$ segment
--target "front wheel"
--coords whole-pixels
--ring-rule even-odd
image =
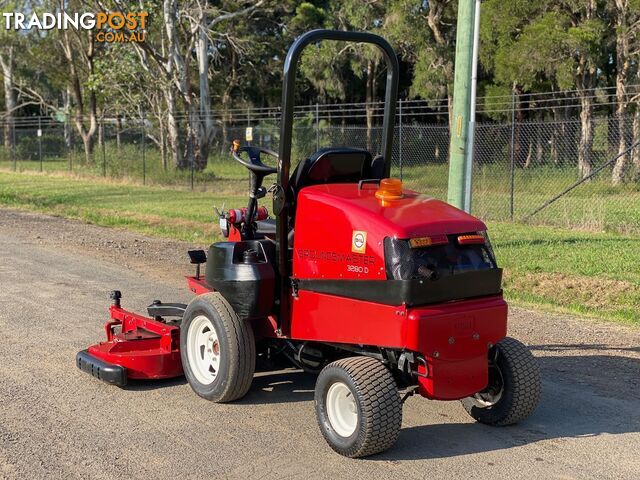
[[[515,424],[531,415],[538,405],[541,391],[541,380],[539,367],[536,360],[525,345],[514,339],[506,337],[495,345],[489,353],[489,379],[488,386],[482,391],[461,401],[466,411],[477,421],[484,424],[502,426]]]
[[[315,400],[317,419],[324,438],[335,451],[347,457],[363,457],[384,451],[393,445],[396,441],[400,430],[402,417],[402,406],[395,380],[388,369],[378,360],[368,357],[352,357],[333,362],[325,367],[318,377],[315,389]]]
[[[198,296],[190,302],[184,314],[181,326],[180,345],[182,365],[186,377],[193,390],[201,397],[216,402],[229,402],[243,397],[249,391],[255,368],[256,349],[253,332],[250,324],[237,316],[229,304],[218,292]]]

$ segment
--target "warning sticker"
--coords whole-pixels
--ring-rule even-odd
[[[366,248],[366,244],[367,232],[363,231],[353,231],[352,240],[352,252],[357,253],[365,253]]]

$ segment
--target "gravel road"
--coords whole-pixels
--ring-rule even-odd
[[[458,402],[430,402],[413,396],[405,403],[403,426],[397,446],[385,453],[365,460],[349,460],[332,453],[317,429],[313,408],[313,377],[295,370],[257,373],[250,394],[240,402],[219,406],[196,397],[183,379],[136,384],[125,389],[108,386],[78,371],[73,361],[77,351],[103,337],[102,325],[107,315],[109,289],[122,289],[124,307],[143,310],[152,299],[187,301],[191,297],[179,278],[190,271],[185,252],[190,245],[28,213],[0,209],[0,478],[15,479],[62,478],[120,479],[139,478],[448,478],[551,478],[640,479],[640,329],[591,320],[512,309],[509,334],[529,344],[542,365],[544,378],[542,404],[530,419],[515,427],[493,428],[473,423]]]

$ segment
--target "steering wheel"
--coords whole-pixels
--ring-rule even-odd
[[[277,172],[277,168],[268,166],[262,163],[260,157],[262,153],[278,158],[278,154],[271,150],[263,147],[255,146],[248,146],[240,147],[234,142],[231,151],[233,158],[241,164],[251,171],[259,174],[266,175],[272,174]],[[249,160],[248,162],[239,155],[246,152],[248,154]]]

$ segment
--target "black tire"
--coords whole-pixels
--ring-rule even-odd
[[[368,357],[351,357],[328,364],[320,373],[315,388],[315,404],[318,423],[322,434],[333,450],[342,455],[353,458],[367,456],[381,452],[391,447],[396,441],[401,427],[402,417],[402,406],[396,383],[389,370],[378,360]],[[357,423],[354,431],[349,437],[340,435],[332,426],[327,409],[327,396],[331,385],[342,383],[347,386],[357,406]]]
[[[487,388],[474,396],[463,399],[462,403],[467,412],[477,421],[484,424],[499,426],[504,426],[518,423],[531,415],[538,405],[541,392],[541,378],[539,366],[535,358],[524,344],[512,338],[506,337],[493,347],[489,353],[489,384]]]
[[[184,372],[187,379],[194,392],[205,399],[220,403],[236,400],[244,396],[250,388],[255,370],[256,356],[256,349],[253,331],[248,321],[239,318],[225,299],[216,292],[201,295],[195,298],[189,303],[182,320],[180,341],[181,357]],[[190,364],[187,348],[189,330],[194,324],[194,320],[202,316],[206,317],[212,324],[218,339],[219,359],[217,374],[211,383],[206,383],[198,379],[198,374],[194,371],[199,367]]]

